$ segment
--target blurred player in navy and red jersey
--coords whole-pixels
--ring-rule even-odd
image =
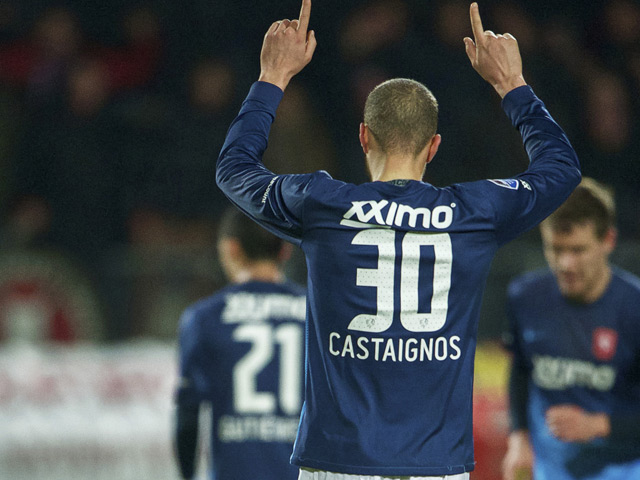
[[[491,261],[499,246],[538,224],[567,198],[580,180],[579,160],[565,135],[524,80],[519,49],[514,36],[484,31],[476,3],[470,9],[474,38],[463,39],[472,66],[495,88],[513,125],[519,129],[531,163],[527,171],[511,179],[466,183],[440,189],[422,181],[427,164],[433,159],[442,138],[437,133],[437,101],[423,84],[410,79],[392,79],[374,88],[367,100],[359,135],[372,182],[356,185],[335,180],[325,172],[296,175],[274,175],[261,162],[276,109],[291,78],[310,61],[316,44],[314,32],[308,30],[311,0],[303,0],[299,19],[274,22],[265,35],[261,55],[261,73],[230,128],[217,163],[216,179],[223,192],[242,210],[265,227],[301,247],[306,257],[308,274],[307,345],[305,400],[291,462],[300,467],[300,480],[389,478],[393,477],[467,479],[474,466],[472,427],[473,369],[479,309]]]
[[[585,178],[567,201],[541,225],[544,252],[550,269],[527,274],[514,280],[508,289],[508,307],[511,331],[508,337],[514,354],[510,378],[510,408],[512,427],[508,451],[503,464],[505,480],[512,480],[531,471],[536,480],[627,480],[640,478],[640,279],[609,264],[609,256],[616,243],[614,199],[607,189],[593,180]]]
[[[175,439],[178,464],[183,478],[192,479],[195,473],[199,409],[201,403],[210,402],[212,409],[211,450],[211,480],[244,480],[249,479],[280,480],[295,479],[298,471],[288,462],[298,426],[302,397],[304,354],[304,326],[306,302],[303,288],[285,280],[281,267],[290,252],[290,246],[248,219],[233,207],[222,219],[218,247],[221,264],[232,284],[213,295],[189,307],[181,317],[179,344],[180,380],[176,395],[177,411]]]

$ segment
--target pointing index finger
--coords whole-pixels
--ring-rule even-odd
[[[300,12],[299,21],[298,31],[301,31],[306,34],[309,22],[311,6],[311,0],[302,0],[302,4]]]
[[[472,30],[474,35],[474,39],[476,44],[482,43],[484,35],[484,31],[482,23],[479,12],[478,4],[474,2],[470,7],[470,15]]]

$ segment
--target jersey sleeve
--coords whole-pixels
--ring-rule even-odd
[[[610,418],[610,437],[612,440],[623,441],[632,441],[637,444],[640,443],[640,413],[635,414],[612,416]]]
[[[196,405],[187,405],[178,403],[176,410],[174,437],[175,447],[174,452],[180,473],[182,479],[193,479],[196,469],[196,463],[199,428],[199,407]]]
[[[503,336],[503,342],[505,346],[510,352],[519,357],[521,356],[521,352],[519,336],[519,331],[516,312],[516,307],[517,301],[516,296],[519,289],[518,281],[514,280],[507,286],[506,314],[508,326]]]
[[[176,392],[176,402],[178,406],[197,406],[204,398],[206,394],[203,390],[203,381],[204,375],[200,352],[202,343],[198,329],[198,318],[195,312],[191,309],[187,309],[183,314],[180,321],[179,342],[179,382]]]
[[[301,242],[304,200],[312,184],[322,178],[331,178],[326,172],[297,175],[276,175],[262,164],[262,156],[267,147],[269,132],[278,106],[284,93],[277,86],[264,82],[255,82],[252,87],[242,106],[238,115],[232,123],[217,162],[216,173],[216,181],[219,187],[234,204],[269,231],[297,245]]]
[[[497,239],[500,245],[512,240],[522,233],[536,226],[563,203],[581,180],[579,159],[564,132],[551,116],[542,102],[528,85],[514,89],[505,96],[502,104],[506,114],[522,136],[523,144],[530,161],[528,169],[523,173],[511,179],[490,180],[474,183],[481,195],[492,203],[493,207]]]
[[[505,336],[505,341],[506,347],[512,352],[512,358],[508,382],[508,397],[510,427],[512,431],[521,430],[528,430],[527,408],[529,392],[529,383],[530,369],[521,349],[519,329],[515,312],[514,285],[511,284],[508,291],[507,312],[507,316],[509,324],[509,329]]]
[[[610,418],[610,438],[615,440],[626,441],[632,441],[640,445],[640,403],[636,403],[635,411],[622,415],[612,415]],[[633,395],[637,398],[640,397],[640,340],[640,323],[635,318],[628,339],[633,340],[633,344],[635,348],[635,355],[627,378],[629,394]]]

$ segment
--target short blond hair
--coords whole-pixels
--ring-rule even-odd
[[[382,149],[387,154],[396,153],[418,155],[436,133],[438,116],[438,103],[430,90],[419,82],[409,79],[397,78],[386,81],[374,88],[366,100],[364,111],[364,122]]]

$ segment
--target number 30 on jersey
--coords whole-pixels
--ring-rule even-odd
[[[451,283],[452,260],[453,256],[450,235],[445,233],[406,232],[401,242],[400,283],[400,319],[404,328],[413,332],[433,332],[442,328],[445,324],[448,308],[448,300]],[[369,332],[382,332],[391,327],[393,321],[394,305],[394,284],[396,257],[395,239],[396,231],[389,229],[374,228],[361,231],[352,239],[352,244],[378,247],[378,268],[357,268],[356,281],[357,286],[377,287],[377,314],[360,314],[351,319],[348,329]],[[434,251],[433,288],[430,313],[418,313],[419,294],[420,250],[422,246],[432,246]]]

